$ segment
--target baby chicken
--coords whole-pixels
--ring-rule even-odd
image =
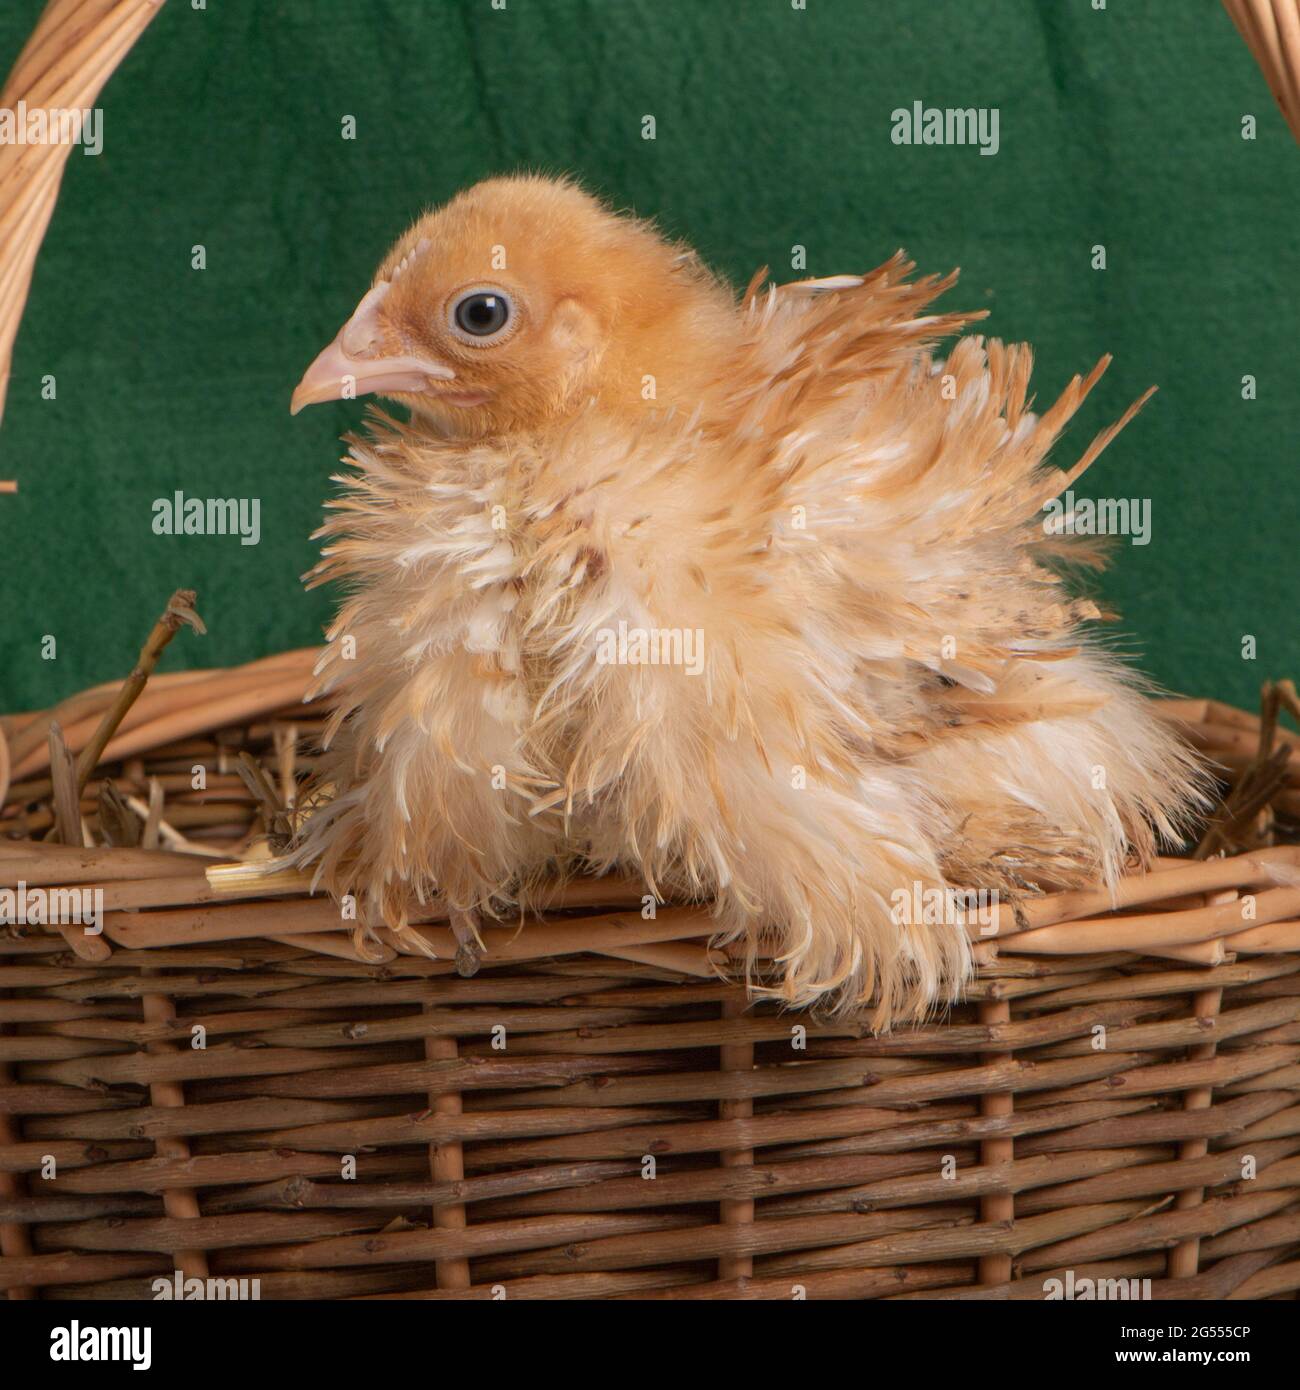
[[[516,176],[482,182],[421,219],[397,242],[346,325],[307,370],[291,406],[375,392],[406,406],[409,422],[376,411],[351,453],[313,584],[338,579],[349,589],[318,670],[334,704],[319,782],[329,789],[292,852],[337,894],[356,894],[364,921],[404,929],[412,903],[440,896],[464,940],[483,916],[529,906],[544,878],[620,868],[661,897],[712,902],[720,943],[742,942],[754,987],[796,1005],[863,1010],[878,1029],[953,1000],[972,966],[968,932],[957,917],[921,920],[908,908],[956,885],[1019,893],[1116,877],[1181,830],[1200,793],[1194,760],[1148,711],[1130,676],[1080,632],[1099,610],[1063,591],[1062,561],[1097,558],[1084,541],[1044,526],[1043,506],[1072,484],[1142,403],[1098,437],[1068,472],[1044,465],[1045,454],[1105,368],[1105,360],[1040,416],[1028,410],[1029,350],[968,335],[941,361],[934,345],[980,316],[928,311],[955,277],[914,279],[901,253],[873,272],[766,288],[760,271],[741,302],[686,249],[563,180]]]

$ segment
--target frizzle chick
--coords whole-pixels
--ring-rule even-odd
[[[878,1028],[950,1001],[971,969],[968,931],[899,909],[955,885],[1018,892],[1115,878],[1180,831],[1198,797],[1194,760],[1149,711],[1131,676],[1084,634],[1098,610],[1062,585],[1063,562],[1096,559],[1087,541],[1044,528],[1043,506],[1073,483],[1138,407],[1100,435],[1067,472],[1043,459],[1107,364],[1074,381],[1042,416],[1028,410],[1029,349],[966,335],[939,361],[934,347],[980,316],[930,311],[955,277],[914,279],[901,253],[873,272],[764,289],[761,271],[742,298],[647,223],[614,212],[569,181],[517,176],[485,181],[420,219],[394,246],[348,323],[305,373],[292,405],[376,392],[409,409],[409,421],[377,411],[352,451],[313,583],[340,579],[348,590],[319,669],[334,710],[319,781],[331,798],[306,821],[293,857],[317,869],[332,892],[357,894],[367,923],[403,927],[412,902],[442,897],[464,938],[483,915],[523,906],[555,872],[624,870],[664,897],[714,902],[719,936],[779,961],[764,987],[791,1003],[865,1009]]]

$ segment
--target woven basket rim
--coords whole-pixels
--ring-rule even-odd
[[[1104,956],[1118,951],[1204,967],[1229,965],[1237,956],[1300,952],[1300,846],[1284,845],[1204,860],[1158,859],[1147,872],[1130,872],[1114,888],[1065,890],[994,907],[990,920],[968,926],[979,971],[986,973],[1009,953],[1025,964],[1045,956]],[[306,949],[380,965],[413,948],[382,927],[365,943],[304,873],[242,862],[201,862],[171,849],[79,848],[13,838],[0,841],[0,887],[94,885],[105,892],[105,939],[89,941],[72,929],[67,942],[84,959],[106,960],[118,949],[145,951],[258,937],[292,941]],[[99,767],[135,766],[201,739],[212,740],[228,781],[236,759],[221,743],[232,732],[271,741],[322,717],[322,706],[305,700],[320,649],[305,647],[228,668],[196,669],[154,676],[105,749]],[[554,910],[586,914],[575,920],[550,915],[522,929],[509,921],[485,926],[483,968],[577,954],[607,955],[686,977],[709,980],[728,973],[742,951],[736,944],[718,947],[707,904],[657,907],[643,914],[647,889],[627,879],[604,878],[554,885]],[[33,787],[49,769],[51,725],[60,724],[70,754],[84,747],[120,685],[111,681],[78,693],[49,710],[0,717],[0,770],[8,763],[14,788]],[[1260,718],[1216,700],[1175,698],[1152,702],[1208,759],[1229,767],[1252,753],[1259,740]],[[412,928],[449,968],[457,946],[437,904],[412,912]],[[1300,736],[1280,728],[1277,737],[1295,746]]]

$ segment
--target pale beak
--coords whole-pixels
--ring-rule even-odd
[[[336,399],[351,399],[368,393],[423,392],[431,379],[454,381],[456,373],[443,363],[417,354],[384,355],[380,347],[382,337],[377,314],[390,287],[385,281],[371,289],[333,341],[312,362],[292,395],[290,414],[297,414],[304,406]]]

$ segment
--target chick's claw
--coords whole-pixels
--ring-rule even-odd
[[[479,932],[477,913],[453,908],[449,910],[449,924],[457,943],[455,965],[458,975],[467,978],[477,975],[483,956],[482,940]]]

